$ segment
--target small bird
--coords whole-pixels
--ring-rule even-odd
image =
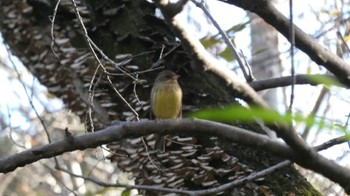
[[[182,91],[179,85],[177,80],[180,76],[169,70],[166,70],[159,73],[154,83],[151,93],[151,97],[150,101],[151,107],[152,112],[156,119],[174,119],[181,118],[182,112]],[[163,136],[157,135],[156,138],[156,142],[154,147],[156,150],[165,151],[165,142]]]

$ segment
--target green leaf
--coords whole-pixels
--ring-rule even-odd
[[[243,107],[239,105],[232,105],[222,108],[203,109],[192,113],[189,115],[192,117],[209,120],[227,123],[236,121],[245,122],[255,122],[257,118],[261,119],[266,123],[272,123],[276,122],[281,123],[288,123],[291,119],[291,115],[281,115],[274,110],[257,107],[248,109]]]
[[[343,85],[339,82],[335,80],[334,80],[331,78],[324,75],[311,75],[307,77],[309,78],[309,79],[317,83],[323,84],[327,86],[341,86]]]
[[[121,195],[122,196],[130,196],[131,194],[131,193],[130,189],[126,189],[128,190],[124,190]]]
[[[268,50],[268,48],[262,48],[258,50],[252,55],[255,56]]]
[[[203,109],[190,113],[189,117],[192,117],[225,123],[232,123],[236,122],[245,123],[253,123],[257,120],[261,120],[267,125],[276,123],[278,124],[290,126],[294,123],[299,123],[304,124],[308,128],[314,127],[320,130],[324,128],[334,129],[334,125],[332,123],[316,117],[312,115],[304,116],[301,114],[293,114],[289,113],[281,114],[274,110],[265,108],[257,107],[250,107],[249,109],[239,105],[230,105],[230,106],[219,108]]]
[[[251,21],[252,20],[249,20],[243,23],[232,26],[232,27],[225,32],[229,35],[231,34],[234,34],[246,28],[247,26]]]
[[[201,38],[200,41],[205,48],[208,48],[212,47],[217,44],[220,43],[220,40],[219,36],[215,35],[213,36]]]
[[[235,58],[232,53],[231,49],[228,47],[226,47],[225,50],[220,53],[219,52],[219,56],[223,58],[227,61],[229,62],[235,60]]]

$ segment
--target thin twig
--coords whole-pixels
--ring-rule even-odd
[[[15,145],[21,148],[26,149],[26,147],[24,145],[20,144],[19,143],[15,141],[15,138],[14,140],[12,133],[13,135],[13,129],[11,121],[12,120],[11,117],[11,113],[8,105],[7,104],[8,119],[8,124],[10,131],[9,133],[10,139]]]
[[[284,161],[272,166],[260,171],[251,174],[247,176],[234,181],[215,188],[210,189],[201,191],[195,191],[196,195],[205,195],[217,193],[221,192],[233,187],[240,185],[244,183],[267,175],[277,170],[285,167],[294,163],[288,160],[286,160]],[[320,151],[327,149],[335,145],[336,145],[349,141],[343,136],[328,141],[318,146],[314,147],[315,150]]]
[[[344,38],[340,32],[338,31],[337,30],[337,34],[339,38],[340,38],[342,42],[345,46],[347,50],[348,53],[350,53],[350,49],[347,43],[344,39]]]
[[[102,69],[105,74],[106,72],[106,78],[108,82],[111,87],[121,100],[125,103],[135,116],[137,121],[139,121],[139,115],[135,110],[128,102],[120,93],[114,86],[113,83],[110,78],[105,67],[103,65],[95,52],[92,46],[92,42],[90,42],[91,40],[88,35],[88,33],[82,20],[82,17],[80,16],[78,8],[75,2],[75,0],[71,0],[72,3],[75,9],[74,10],[79,22],[80,22],[80,27],[82,28],[84,37],[85,38],[84,40],[86,41],[89,48],[95,59],[98,63],[98,66],[95,71],[91,80],[89,87],[89,101],[90,99],[92,105],[93,101],[93,93],[92,89],[93,83],[98,72],[100,68]],[[90,121],[92,126],[91,128],[93,129],[93,121],[90,117]],[[90,112],[92,111],[90,110],[89,110]]]
[[[24,90],[28,100],[31,107],[35,113],[36,116],[39,120],[41,124],[42,125],[47,137],[49,143],[51,143],[52,142],[47,128],[44,121],[40,116],[35,106],[34,105],[32,100],[27,90],[26,85],[25,86],[23,79],[22,81],[21,75],[17,67],[12,58],[11,52],[8,46],[9,45],[5,45],[8,55],[8,59],[9,59],[17,75],[18,79],[22,86]]]
[[[289,28],[290,38],[289,36],[290,45],[290,49],[291,67],[291,75],[293,80],[292,81],[291,88],[290,101],[289,108],[289,112],[293,113],[292,112],[295,94],[295,87],[296,79],[295,74],[294,55],[295,37],[295,33],[293,17],[293,0],[289,0],[289,6],[290,18],[289,22],[290,22]]]
[[[315,116],[317,113],[320,107],[322,102],[325,97],[329,92],[329,88],[328,88],[324,86],[323,86],[316,101],[312,110],[309,115],[310,116]],[[311,128],[311,126],[306,126],[303,131],[301,135],[301,137],[305,140],[306,140],[308,135]]]
[[[137,185],[132,185],[120,183],[111,183],[102,181],[88,177],[75,174],[72,172],[63,168],[59,167],[60,168],[56,168],[59,170],[69,174],[74,177],[81,178],[85,180],[89,181],[101,186],[106,187],[118,187],[130,189],[147,190],[160,192],[166,192],[183,194],[188,195],[192,195],[191,193],[192,191],[181,190],[177,189],[168,188],[164,188],[157,186]]]
[[[247,82],[249,82],[253,80],[253,76],[249,74],[249,70],[248,73],[245,67],[247,66],[248,67],[247,61],[242,62],[241,58],[244,58],[242,54],[241,56],[240,54],[232,43],[231,41],[224,30],[223,30],[213,17],[205,6],[204,1],[202,0],[199,1],[201,2],[197,2],[196,0],[191,0],[196,6],[202,9],[202,10],[206,15],[219,32],[223,38],[225,42],[230,49],[232,53],[232,54],[236,59],[238,63]]]
[[[76,194],[74,190],[73,190],[69,187],[67,186],[65,181],[64,181],[60,178],[58,177],[57,172],[48,165],[46,164],[42,164],[42,166],[48,170],[51,175],[55,178],[55,181],[56,179],[58,183],[62,184],[62,186],[71,193],[75,195],[79,195],[77,194]]]
[[[123,74],[128,76],[134,80],[138,81],[137,80],[137,78],[136,78],[125,70],[121,68],[121,66],[127,64],[125,63],[130,61],[130,59],[126,59],[123,61],[119,63],[116,63],[112,60],[106,55],[105,54],[93,41],[93,40],[90,39],[90,37],[87,37],[89,43],[91,43],[91,44],[95,49],[96,50],[99,52],[102,57],[103,58],[109,62],[113,65],[114,65],[114,67],[121,71]],[[106,70],[103,71],[107,72]]]
[[[58,0],[54,9],[52,17],[50,20],[51,22],[51,28],[50,32],[51,36],[51,49],[54,55],[58,58],[58,56],[56,52],[54,46],[55,48],[55,43],[54,28],[55,20],[57,13],[58,7],[61,1],[62,0]]]
[[[155,69],[161,66],[160,64],[164,61],[161,61],[170,54],[180,46],[180,44],[178,44],[172,48],[166,53],[163,56],[164,49],[165,47],[163,46],[160,53],[158,60],[154,63],[152,65],[150,69]],[[138,73],[140,73],[139,71]]]

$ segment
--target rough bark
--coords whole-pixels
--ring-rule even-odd
[[[51,49],[50,18],[55,6],[52,1],[15,1],[0,0],[1,32],[10,49],[50,92],[63,100],[67,108],[79,115],[83,122],[87,120],[89,101],[89,86],[98,64],[89,51],[83,38],[82,31],[78,24],[73,8],[69,1],[63,1],[59,7],[54,29],[56,58]],[[163,20],[155,16],[155,5],[145,1],[126,1],[89,0],[78,2],[78,6],[87,28],[88,36],[113,60],[116,55],[127,54],[132,56],[122,68],[131,73],[138,70],[142,71],[161,64],[181,75],[180,82],[184,92],[184,112],[198,108],[228,104],[235,100],[215,78],[195,72],[185,51],[177,43],[173,33]],[[138,184],[149,185],[162,185],[173,188],[190,189],[203,189],[217,186],[237,178],[268,167],[282,160],[263,151],[226,142],[215,137],[199,136],[169,136],[172,140],[181,141],[186,144],[200,146],[195,149],[187,149],[173,142],[168,142],[168,154],[151,154],[152,158],[162,163],[168,160],[162,169],[167,171],[170,177],[150,165],[143,143],[137,139],[126,139],[122,142],[109,144],[110,149],[129,156],[111,156],[111,160],[117,161],[117,165],[123,170],[133,173]],[[318,194],[293,167],[288,167],[270,175],[260,181],[251,181],[230,190],[231,194],[240,195],[260,194],[269,193],[276,195],[290,194],[301,195],[314,195]],[[95,90],[93,106],[94,129],[102,128],[116,121],[129,121],[134,120],[135,116],[118,96],[105,79],[105,73],[100,69],[97,73],[97,78],[102,77],[94,86]],[[139,101],[135,98],[134,81],[107,62],[103,62],[111,77],[113,84],[138,113],[141,119],[149,118],[148,100],[152,83],[158,71],[148,72],[139,74],[140,83],[136,84],[136,91]],[[261,132],[260,127],[254,124],[244,125],[247,129]],[[159,61],[159,56],[163,49],[165,53],[172,51]],[[176,166],[178,162],[183,163],[180,171]],[[185,153],[194,153],[187,157],[181,156]],[[145,138],[152,143],[152,135]],[[224,161],[227,156],[229,161]]]

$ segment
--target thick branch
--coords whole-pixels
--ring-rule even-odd
[[[180,21],[178,15],[172,16],[168,13],[172,5],[166,0],[158,0],[155,1],[161,10],[164,17],[166,21],[180,40],[185,49],[190,56],[194,63],[196,71],[200,72],[204,72],[212,77],[215,77],[216,81],[220,82],[220,87],[225,88],[225,92],[229,92],[234,97],[240,97],[249,103],[260,106],[266,107],[267,105],[263,99],[246,83],[239,78],[231,71],[229,69],[222,66],[218,66],[218,62],[215,61],[212,56],[204,47],[196,37],[189,32],[186,28]]]
[[[305,33],[300,29],[296,26],[294,26],[295,30],[295,45],[301,50],[307,54],[312,60],[318,64],[324,66],[328,70],[334,74],[342,83],[348,87],[350,87],[350,65],[336,55],[327,50],[313,39],[313,38]],[[263,0],[254,0],[250,1],[242,0],[221,0],[221,1],[241,7],[243,9],[248,10],[258,15],[271,25],[288,39],[289,39],[290,35],[289,24],[289,20],[272,5],[271,1]]]
[[[259,91],[273,88],[290,86],[293,82],[293,77],[291,76],[286,76],[282,77],[275,78],[260,80],[256,80],[249,83],[252,88],[256,91]],[[295,76],[295,84],[303,85],[304,84],[314,85],[325,84],[329,84],[329,81],[335,81],[331,84],[342,86],[338,84],[339,82],[336,77],[329,75],[315,74],[317,75],[301,74]],[[311,79],[316,77],[320,78],[322,77],[327,78],[327,81],[322,81]]]
[[[182,44],[195,63],[195,69],[198,71],[204,71],[212,76],[216,77],[218,82],[219,80],[222,85],[226,86],[228,92],[235,92],[246,101],[251,104],[258,105],[258,106],[267,107],[266,103],[256,93],[248,84],[244,83],[228,70],[222,67],[216,65],[213,59],[200,42],[194,36],[189,33],[179,20],[177,15],[171,17],[167,14],[169,2],[166,0],[159,0],[155,1],[162,12],[165,19],[179,39],[181,40]],[[303,162],[305,167],[316,167],[318,169],[332,167],[335,163],[328,160],[321,156],[307,145],[298,135],[294,130],[286,126],[274,124],[270,126],[278,135],[282,137],[287,144],[300,154],[298,156],[304,156],[305,158],[313,160],[312,162]],[[337,182],[350,192],[350,186],[347,181],[343,181],[343,180]],[[339,178],[333,173],[326,173],[330,179]],[[341,174],[340,170],[345,169],[337,165],[338,168],[336,173]],[[263,1],[264,6],[268,5],[267,1]],[[325,173],[325,170],[318,172]]]
[[[186,134],[193,135],[198,134],[213,135],[237,143],[265,150],[275,155],[289,159],[304,167],[311,169],[325,176],[338,183],[348,192],[350,192],[350,186],[348,182],[350,181],[350,171],[323,157],[312,159],[312,157],[304,157],[286,145],[263,135],[256,134],[250,131],[220,123],[202,120],[195,120],[185,119],[183,120],[173,120],[151,121],[122,123],[108,127],[103,130],[74,137],[70,137],[62,141],[34,148],[0,160],[0,172],[5,173],[13,171],[17,168],[34,162],[44,158],[48,158],[62,154],[66,152],[77,150],[83,150],[89,148],[94,148],[100,145],[118,141],[124,138],[133,137],[139,137],[144,135],[153,133],[174,134]]]
[[[4,173],[13,171],[18,167],[24,166],[44,158],[48,158],[63,154],[63,153],[78,150],[83,150],[89,148],[94,148],[103,144],[119,141],[124,138],[139,137],[149,134],[155,133],[172,134],[188,134],[192,135],[199,134],[216,135],[242,144],[265,149],[274,153],[280,156],[295,156],[294,151],[284,144],[271,139],[263,135],[260,135],[244,129],[210,121],[185,119],[180,121],[178,120],[149,121],[135,122],[127,122],[116,125],[110,126],[102,130],[82,135],[81,136],[69,137],[61,141],[34,148],[0,160],[0,172]]]

